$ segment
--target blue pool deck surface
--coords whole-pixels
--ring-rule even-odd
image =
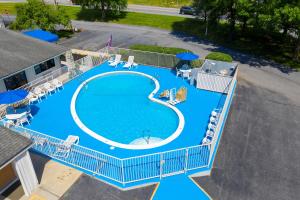
[[[64,89],[52,95],[48,95],[47,98],[38,103],[31,106],[32,110],[33,118],[30,125],[26,125],[27,128],[64,140],[70,135],[77,135],[80,139],[79,145],[98,151],[120,158],[124,158],[141,155],[165,151],[197,145],[201,144],[202,139],[204,138],[211,111],[225,102],[224,94],[196,89],[194,86],[190,85],[188,81],[176,76],[173,71],[167,69],[140,65],[130,70],[146,73],[156,78],[160,84],[160,89],[154,97],[158,97],[161,92],[166,89],[176,88],[178,89],[183,86],[187,88],[188,92],[187,99],[185,102],[175,105],[182,113],[185,119],[185,125],[183,130],[179,136],[171,142],[163,146],[155,148],[143,150],[134,150],[117,148],[111,149],[110,146],[92,137],[79,128],[71,116],[70,107],[71,100],[75,91],[82,82],[95,75],[106,72],[127,70],[121,67],[113,68],[107,62],[90,70],[65,84]]]
[[[156,148],[141,150],[134,150],[118,148],[110,149],[111,146],[100,141],[92,137],[79,128],[72,117],[70,109],[71,100],[75,91],[81,83],[91,77],[102,73],[116,71],[129,71],[120,67],[114,68],[110,66],[105,62],[70,81],[65,84],[62,90],[52,95],[48,95],[47,98],[31,106],[32,110],[33,118],[30,125],[26,125],[27,128],[64,140],[70,135],[77,135],[80,139],[79,145],[120,158],[125,158],[155,153],[193,146],[201,144],[202,139],[204,138],[209,120],[210,114],[213,109],[222,107],[227,96],[224,94],[198,89],[194,86],[190,85],[188,80],[176,76],[175,72],[169,69],[140,65],[129,70],[145,73],[152,76],[158,80],[160,84],[160,89],[154,97],[158,98],[159,94],[166,89],[186,87],[188,91],[187,99],[185,102],[175,105],[183,114],[185,121],[185,125],[183,130],[179,136],[168,144]],[[192,170],[182,174],[161,178],[154,178],[131,183],[124,185],[101,176],[96,175],[76,167],[74,167],[92,176],[99,178],[103,181],[121,188],[128,188],[151,183],[160,183],[152,199],[159,200],[165,199],[166,195],[173,195],[187,197],[185,194],[190,194],[192,198],[172,198],[175,199],[210,199],[210,197],[189,178],[189,175],[210,170],[213,163],[211,161],[209,166],[200,169]],[[221,138],[221,134],[217,140],[217,146]],[[213,159],[216,153],[217,149],[213,153]],[[222,129],[224,128],[225,120],[222,125]],[[225,114],[228,115],[229,107]]]

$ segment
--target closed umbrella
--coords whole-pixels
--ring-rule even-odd
[[[0,104],[12,104],[20,101],[25,99],[27,96],[28,95],[28,91],[27,91],[23,89],[18,89],[16,90],[11,90],[4,92],[0,93]]]

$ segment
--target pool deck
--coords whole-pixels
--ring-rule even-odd
[[[106,62],[100,66],[94,68],[90,70],[69,82],[65,85],[63,90],[52,95],[38,104],[32,105],[32,109],[34,117],[31,124],[25,127],[63,140],[65,140],[68,135],[77,135],[80,137],[80,141],[79,145],[87,147],[116,157],[123,158],[171,150],[200,144],[205,134],[209,118],[210,112],[219,105],[223,105],[221,101],[225,99],[222,94],[208,91],[200,90],[191,85],[185,80],[180,77],[176,77],[173,71],[168,69],[153,67],[139,65],[131,70],[148,74],[156,78],[160,84],[160,89],[154,97],[157,98],[160,92],[166,89],[174,88],[187,87],[188,91],[187,101],[176,105],[176,106],[183,114],[185,118],[185,125],[181,134],[173,141],[163,146],[151,149],[141,150],[132,150],[117,148],[112,150],[110,145],[105,144],[95,139],[84,132],[78,127],[71,116],[70,107],[71,100],[74,93],[78,86],[86,79],[97,74],[112,71],[121,71],[125,69],[118,67],[116,68],[110,67]]]

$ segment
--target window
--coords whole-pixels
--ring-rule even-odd
[[[34,66],[34,68],[36,75],[41,73],[55,66],[55,62],[54,59],[50,59],[52,60],[49,60],[45,62],[38,65]]]
[[[4,79],[5,87],[6,85],[7,90],[12,90],[17,88],[27,83],[27,78],[25,72],[26,71],[23,71],[19,73]]]

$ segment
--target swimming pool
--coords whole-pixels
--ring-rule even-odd
[[[128,149],[144,149],[157,147],[168,143],[176,138],[182,131],[184,124],[184,119],[182,114],[177,108],[152,97],[159,89],[159,82],[153,77],[143,73],[137,72],[132,72],[116,71],[114,72],[109,72],[94,76],[85,81],[78,87],[73,96],[71,103],[71,113],[76,124],[85,132],[96,139],[113,146]]]

